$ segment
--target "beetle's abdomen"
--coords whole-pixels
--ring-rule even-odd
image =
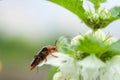
[[[43,61],[47,56],[49,54],[44,54],[44,52],[39,55]]]
[[[39,54],[38,54],[41,59],[43,60],[47,57],[49,53],[47,48],[45,46],[40,52]]]

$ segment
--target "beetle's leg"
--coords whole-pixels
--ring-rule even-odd
[[[47,62],[47,58],[45,58],[45,62]]]
[[[50,55],[56,58],[58,58],[58,56],[56,56],[51,53]]]

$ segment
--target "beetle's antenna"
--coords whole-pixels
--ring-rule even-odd
[[[57,44],[58,40],[55,41],[55,46],[57,46]]]

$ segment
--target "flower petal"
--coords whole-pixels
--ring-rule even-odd
[[[73,79],[76,78],[74,79],[78,80],[79,74],[78,67],[75,60],[71,58],[69,58],[65,63],[61,64],[60,69],[61,72],[64,76],[65,77],[69,79]]]
[[[80,72],[83,79],[84,80],[97,80],[97,78],[98,78],[100,73],[100,69],[104,66],[106,65],[94,55],[91,55],[87,57],[81,61],[78,62],[78,65],[81,66],[81,72]]]
[[[114,58],[107,62],[107,65],[103,71],[104,74],[101,74],[101,80],[120,80],[120,56],[115,56]]]
[[[90,34],[95,35],[93,36],[99,39],[97,40],[101,39],[99,40],[105,40],[106,36],[105,35],[102,31],[103,30],[99,29],[97,31],[93,33],[91,30],[86,33],[85,35],[92,35]]]
[[[53,80],[76,80],[76,78],[67,78],[66,76],[62,76],[64,75],[60,72],[58,72],[54,75]]]
[[[79,40],[84,38],[85,35],[90,36],[88,35],[93,35],[95,37],[99,40],[105,41],[104,40],[106,39],[106,35],[103,33],[101,29],[98,29],[97,31],[93,33],[90,29],[86,34],[82,36],[83,35],[79,35],[75,37],[71,40],[71,44],[74,45],[79,45],[79,43],[80,45]],[[111,43],[116,40],[114,38],[110,38],[105,42]]]
[[[80,61],[78,61],[78,64],[81,66],[88,68],[99,68],[105,66],[105,63],[104,63],[94,55],[91,55],[87,57]]]
[[[48,55],[47,57],[47,61],[46,62],[44,61],[40,64],[37,66],[43,66],[41,65],[46,64],[59,67],[62,63],[64,63],[67,59],[71,58],[67,55],[63,54],[59,52],[54,52],[56,53],[52,53],[52,55]],[[58,57],[53,57],[56,56]],[[53,55],[55,56],[52,56]]]

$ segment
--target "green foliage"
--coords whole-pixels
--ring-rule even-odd
[[[116,20],[116,18],[111,16],[109,12],[105,12],[107,11],[104,9],[99,12],[101,13],[95,13],[93,14],[92,12],[88,12],[88,17],[85,22],[88,26],[89,27],[94,30],[101,29],[99,28],[104,28],[108,25],[115,20]]]
[[[106,61],[112,58],[113,56],[120,55],[120,40],[117,41],[110,45],[108,49],[105,53],[100,56],[100,59],[104,61]]]
[[[30,54],[32,57],[32,53],[36,52],[35,51],[35,47],[38,47],[38,45],[33,45],[36,43],[31,43],[25,39],[25,41],[23,38],[13,37],[15,38],[2,37],[1,35],[0,42],[0,55],[3,61],[6,61],[4,62],[10,64],[10,62],[14,62],[14,63],[18,61],[21,62],[27,58],[24,56],[30,57]]]
[[[110,11],[112,16],[116,18],[120,18],[120,6],[119,6],[112,8]]]
[[[118,19],[119,19],[120,15],[120,7],[115,7],[110,10],[107,10],[107,11],[104,9],[100,11],[99,10],[100,4],[106,2],[106,0],[88,0],[94,4],[95,13],[90,10],[84,9],[83,6],[83,1],[85,0],[48,0],[59,5],[67,9],[72,12],[76,15],[89,27],[94,30],[95,30],[107,27],[110,23]]]
[[[72,46],[70,45],[70,41],[68,41],[68,39],[64,37],[62,37],[58,40],[60,41],[57,43],[58,50],[63,53],[68,54],[72,56],[74,53],[73,49],[72,51]]]
[[[68,39],[64,37],[60,38],[60,40],[57,45],[58,48],[60,52],[64,53],[71,56],[72,57],[78,60],[84,59],[86,57],[92,54],[96,55],[99,58],[103,61],[109,60],[110,59],[114,56],[116,55],[120,55],[120,40],[117,41],[111,44],[109,42],[113,41],[112,40],[110,36],[108,35],[104,36],[103,34],[98,31],[98,32],[95,33],[95,32],[90,33],[86,35],[81,35],[83,36],[78,39],[74,41],[77,41],[77,44],[71,44],[69,40],[68,42]]]
[[[119,54],[120,56],[120,40],[117,41],[111,45],[109,49],[112,53],[117,54]]]
[[[84,37],[84,38],[79,40],[80,45],[78,46],[78,50],[79,50],[85,53],[94,54],[98,55],[99,53],[99,55],[104,53],[104,51],[105,53],[108,48],[108,46],[109,45],[105,44],[105,42],[99,39],[99,41],[95,36],[91,35],[87,35],[85,36]]]
[[[88,0],[94,4],[95,11],[98,12],[99,6],[100,8],[100,3],[103,3],[107,1],[105,0]]]
[[[50,72],[50,75],[49,75],[47,80],[53,80],[54,73],[55,74],[58,70],[58,68],[57,67],[53,67]]]

